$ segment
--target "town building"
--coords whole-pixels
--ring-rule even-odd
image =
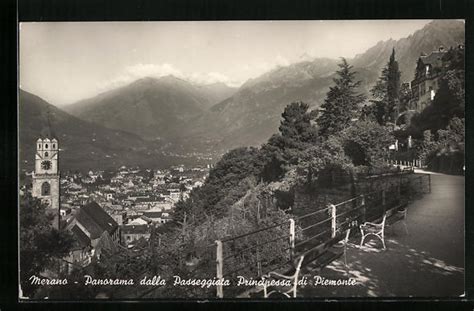
[[[87,266],[91,261],[93,256],[99,256],[104,247],[113,248],[112,244],[118,244],[120,238],[119,227],[115,220],[95,202],[90,203],[81,207],[74,217],[67,223],[66,229],[71,232],[75,240],[74,246],[70,254],[64,259],[72,265]]]
[[[146,224],[141,224],[137,225],[125,225],[121,227],[121,238],[122,244],[126,246],[130,246],[134,244],[134,242],[142,238],[146,240],[149,240],[151,233],[152,228],[150,225]]]

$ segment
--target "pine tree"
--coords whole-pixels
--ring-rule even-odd
[[[384,125],[388,122],[395,123],[399,110],[400,78],[400,73],[398,63],[395,59],[395,50],[393,49],[387,66],[383,69],[378,81],[371,91],[373,98],[372,103],[373,101],[372,111],[378,123]]]
[[[346,60],[342,57],[342,62],[338,65],[340,69],[337,72],[337,77],[333,79],[335,85],[331,87],[326,97],[325,102],[320,106],[323,110],[317,121],[320,135],[325,137],[337,133],[348,126],[350,124],[351,120],[355,118],[359,109],[359,105],[366,99],[362,94],[358,94],[356,91],[362,81],[355,81],[356,72],[351,70],[353,67],[348,64]]]
[[[58,231],[51,226],[52,216],[46,212],[46,207],[37,199],[28,194],[20,196],[20,230],[19,234],[20,262],[20,282],[24,296],[33,297],[39,286],[32,284],[29,278],[34,275],[38,276],[47,269],[53,269],[57,268],[57,261],[67,255],[74,243],[72,235],[67,231]]]
[[[295,140],[302,142],[314,142],[317,137],[317,133],[315,127],[313,127],[311,123],[311,119],[312,115],[309,111],[309,105],[305,103],[301,102],[294,102],[287,106],[282,114],[282,120],[279,129],[281,135],[287,138]]]

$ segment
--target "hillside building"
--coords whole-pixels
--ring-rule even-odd
[[[443,46],[440,46],[438,50],[432,52],[428,55],[422,54],[418,60],[415,75],[415,79],[411,81],[411,89],[412,97],[407,108],[415,111],[420,112],[426,108],[434,99],[435,95],[439,88],[439,81],[442,75],[444,63],[443,62],[443,57],[447,51]]]

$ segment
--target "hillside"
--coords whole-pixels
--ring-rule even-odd
[[[136,135],[121,131],[108,129],[103,127],[74,117],[30,93],[20,90],[19,97],[19,148],[20,170],[33,170],[36,141],[40,136],[51,135],[55,136],[59,141],[61,151],[60,156],[60,170],[67,170],[73,169],[86,170],[92,168],[115,168],[121,165],[140,165],[164,167],[177,161],[181,164],[181,160],[163,156],[157,145],[146,141]]]
[[[214,139],[213,148],[226,149],[236,146],[257,145],[266,140],[270,136],[277,131],[281,113],[286,105],[293,101],[303,101],[308,103],[313,107],[319,106],[324,99],[325,94],[331,83],[331,77],[337,67],[337,60],[325,59],[315,59],[317,60],[303,62],[285,67],[280,67],[246,83],[233,96],[214,106],[193,124],[193,128],[189,128],[190,136],[196,139]]]
[[[414,77],[416,63],[419,57],[422,52],[428,54],[432,51],[437,50],[440,46],[444,46],[445,48],[454,47],[464,42],[464,23],[460,21],[444,20],[435,20],[413,34],[407,37],[396,41],[392,39],[380,42],[362,54],[356,56],[352,62],[355,67],[360,68],[365,68],[371,71],[380,72],[387,62],[393,47],[396,51],[396,56],[401,73],[401,80],[405,82],[411,81]]]
[[[123,87],[101,94],[97,96],[65,107],[66,111],[84,120],[100,124],[108,128],[122,130],[136,134],[146,139],[153,140],[170,139],[181,133],[183,126],[192,118],[199,115],[210,107],[233,93],[233,89],[222,84],[202,85],[198,86],[173,76],[167,76],[158,79],[152,78],[143,78]]]
[[[252,145],[258,145],[277,131],[281,113],[286,105],[294,101],[303,101],[309,104],[312,109],[319,107],[323,102],[326,94],[332,84],[332,78],[337,67],[338,60],[326,59],[314,59],[275,69],[255,79],[248,81],[231,97],[213,107],[201,117],[197,121],[189,131],[194,139],[208,139],[207,148],[226,149],[239,146]],[[442,45],[447,48],[464,42],[464,22],[439,20],[428,24],[422,29],[407,37],[397,41],[393,40],[382,41],[362,54],[348,60],[358,74],[356,78],[362,81],[360,91],[368,95],[370,90],[378,78],[382,69],[388,61],[392,48],[396,49],[396,57],[399,62],[403,82],[412,80],[417,60],[421,53],[429,53]],[[194,142],[188,139],[190,145]]]

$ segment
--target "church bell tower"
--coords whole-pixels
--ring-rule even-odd
[[[51,139],[47,138],[41,139],[41,138],[36,141],[35,168],[33,173],[32,192],[32,196],[41,199],[44,204],[46,204],[48,213],[55,214],[54,227],[59,228],[59,215],[60,203],[59,198],[60,182],[60,178],[58,166],[58,155],[59,151],[58,142],[55,138]]]

